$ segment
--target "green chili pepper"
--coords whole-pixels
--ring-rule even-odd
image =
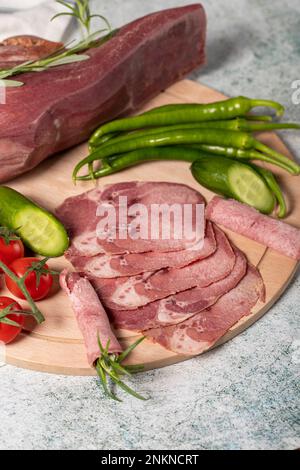
[[[289,167],[291,174],[300,174],[300,168],[297,164],[281,154],[263,144],[247,133],[220,129],[193,129],[195,130],[169,131],[162,134],[142,136],[138,137],[132,136],[132,138],[123,142],[109,143],[109,142],[101,147],[77,164],[73,172],[73,179],[76,180],[78,173],[82,167],[89,164],[116,154],[125,153],[142,148],[146,148],[162,146],[198,144],[206,144],[244,149],[255,149],[260,151],[273,158],[277,161],[285,163]]]
[[[180,124],[171,126],[165,126],[121,134],[120,136],[116,135],[114,139],[114,143],[131,139],[134,137],[158,134],[162,134],[167,131],[201,129],[220,129],[242,131],[248,132],[267,131],[278,129],[300,129],[300,125],[295,123],[280,123],[256,122],[243,118],[236,118],[236,119],[216,121],[212,121],[195,123]],[[110,138],[106,139],[107,135],[103,136],[102,143],[96,146],[90,145],[90,150],[93,151],[97,150],[100,146],[104,144],[108,141],[112,143],[113,134],[109,134]]]
[[[112,139],[121,135],[128,135],[128,132],[114,132],[116,133],[111,133],[103,135],[103,136],[98,138],[96,142],[93,142],[93,136],[90,140],[89,144],[89,148],[90,152],[94,151],[96,148]],[[177,104],[175,105],[167,105],[156,108],[154,108],[147,112],[142,114],[143,115],[147,114],[151,114],[168,111],[171,111],[179,108],[182,110],[191,105],[183,104]],[[272,121],[272,117],[267,115],[247,115],[247,121],[257,121],[268,122]],[[292,126],[287,128],[297,128],[299,127],[294,127],[294,123],[290,125]],[[212,122],[218,122],[217,120]],[[299,126],[296,123],[295,126]],[[201,126],[205,128],[205,125]],[[217,125],[212,127],[218,127]],[[231,128],[230,125],[227,127]]]
[[[182,111],[187,110],[187,111],[191,109],[191,107],[198,106],[199,106],[199,103],[181,103],[177,104],[173,104],[165,105],[158,107],[152,109],[142,114],[143,115],[172,111],[176,111],[178,110]],[[268,115],[245,115],[249,120],[264,121],[272,121],[272,117]]]
[[[175,160],[193,162],[203,157],[209,157],[209,154],[195,149],[176,146],[172,146],[170,147],[161,147],[140,149],[130,152],[118,155],[114,155],[102,160],[102,165],[100,169],[94,172],[93,178],[99,178],[113,174],[125,169],[145,162],[159,160]],[[76,177],[79,180],[91,180],[93,175],[89,174],[88,175]]]
[[[191,170],[194,177],[201,185],[214,192],[223,196],[236,199],[253,207],[263,213],[270,214],[274,210],[275,204],[275,199],[273,194],[263,177],[256,171],[254,167],[241,162],[218,156],[212,156],[199,159],[192,164]]]
[[[268,106],[275,109],[277,116],[281,116],[284,112],[283,106],[276,102],[268,100],[252,99],[244,97],[237,97],[214,103],[206,104],[194,104],[178,105],[174,105],[174,111],[154,112],[149,112],[142,115],[138,116],[115,120],[109,123],[105,124],[95,131],[90,140],[90,144],[93,146],[97,143],[98,139],[107,134],[133,130],[144,128],[171,125],[175,124],[228,119],[245,116],[255,107],[260,106]]]
[[[291,172],[290,162],[279,161],[274,159],[274,158],[252,149],[247,150],[239,149],[232,147],[226,147],[211,145],[199,145],[195,144],[190,146],[191,147],[200,150],[200,151],[210,153],[216,155],[225,156],[229,158],[235,158],[243,160],[257,160],[266,162],[279,167],[289,172]]]
[[[256,172],[257,170],[265,180],[268,185],[270,189],[273,193],[278,203],[279,208],[278,212],[278,216],[279,218],[283,218],[285,217],[287,213],[287,209],[285,199],[281,189],[275,177],[272,172],[266,169],[261,167],[255,166]]]

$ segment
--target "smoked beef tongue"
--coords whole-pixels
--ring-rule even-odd
[[[126,253],[140,253],[149,251],[162,252],[181,250],[197,245],[202,241],[204,234],[204,214],[200,222],[203,226],[203,231],[199,230],[198,237],[193,240],[184,236],[178,239],[173,238],[163,240],[161,236],[154,240],[148,232],[148,238],[133,239],[131,234],[121,239],[118,230],[114,236],[109,233],[103,235],[102,240],[97,235],[97,229],[101,220],[106,218],[106,214],[96,216],[98,210],[108,211],[114,209],[117,215],[113,228],[118,225],[120,213],[125,207],[121,205],[126,203],[128,209],[138,208],[141,204],[151,216],[151,209],[155,205],[165,205],[178,207],[182,214],[184,205],[189,205],[192,210],[192,220],[195,225],[197,219],[196,215],[199,205],[204,205],[204,200],[200,193],[185,185],[162,182],[130,182],[126,183],[119,183],[105,186],[104,189],[96,189],[68,199],[57,209],[56,214],[66,227],[72,241],[71,246],[65,256],[76,264],[75,257],[80,256],[88,257],[103,253],[121,254]],[[122,222],[122,226],[129,227],[134,218],[129,216]],[[174,226],[170,217],[171,236]],[[147,227],[152,228],[150,219]],[[157,217],[154,221],[160,220]]]
[[[207,208],[206,213],[208,219],[233,231],[275,250],[284,255],[292,258],[296,260],[300,260],[300,232],[299,228],[294,227],[284,222],[260,213],[254,208],[231,199],[226,200],[216,196],[209,204]]]
[[[240,320],[244,317],[249,315],[259,299],[264,299],[264,286],[263,281],[259,273],[254,267],[249,265],[247,274],[236,287],[226,294],[214,305],[210,308],[199,313],[188,320],[174,326],[169,326],[146,331],[146,337],[166,348],[183,355],[194,355],[199,354],[210,348],[232,327]]]
[[[100,47],[91,48],[88,52],[90,60],[60,66],[38,73],[31,73],[17,76],[25,85],[21,87],[7,89],[7,104],[1,107],[0,120],[0,182],[4,182],[33,168],[49,156],[87,140],[94,129],[102,123],[137,110],[152,98],[205,62],[206,17],[202,6],[199,4],[157,12],[135,21],[119,29],[113,37]]]
[[[110,279],[94,279],[93,283],[103,304],[110,309],[117,309],[121,310],[134,309],[185,290],[195,287],[205,287],[224,278],[229,275],[234,266],[236,257],[226,236],[219,228],[215,229],[217,245],[217,249],[215,253],[209,257],[179,269],[166,269],[153,273],[148,273],[138,276]]]
[[[98,334],[104,348],[107,344],[110,340],[109,353],[120,353],[122,349],[112,330],[106,313],[95,291],[90,283],[87,279],[82,277],[77,273],[69,273],[65,270],[61,273],[60,280],[61,286],[70,298],[74,312],[86,346],[88,361],[92,367],[101,354],[98,342]]]
[[[49,55],[62,48],[63,44],[46,40],[35,36],[16,36],[7,39],[0,43],[0,69],[8,69],[27,61],[37,60]]]
[[[238,249],[234,248],[236,256],[236,263],[231,273],[225,278],[206,287],[197,287],[179,293],[169,297],[149,304],[134,310],[113,310],[109,311],[109,316],[115,327],[130,330],[141,331],[162,326],[180,323],[200,312],[215,304],[220,297],[228,292],[236,286],[246,274],[247,268],[247,262],[245,257]]]
[[[77,271],[84,272],[90,278],[112,278],[137,275],[146,272],[153,272],[165,268],[178,268],[183,267],[197,260],[203,259],[213,254],[216,250],[216,241],[212,224],[208,221],[205,239],[198,244],[185,250],[157,253],[158,252],[132,253],[120,255],[108,255],[102,254],[92,257],[75,257],[70,259],[74,267]]]

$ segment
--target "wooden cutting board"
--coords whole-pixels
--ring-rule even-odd
[[[52,296],[39,304],[47,320],[41,325],[27,324],[26,329],[15,342],[8,346],[6,352],[6,363],[29,369],[60,374],[77,375],[94,375],[94,370],[90,368],[87,362],[81,334],[78,328],[68,299],[57,286]],[[13,181],[9,185],[52,211],[68,197],[76,195],[93,188],[93,183],[79,183],[75,187],[70,179],[74,165],[87,154],[87,145],[83,144],[59,156],[55,156],[42,164],[35,170]],[[254,323],[266,313],[287,287],[297,269],[296,262],[246,238],[227,231],[229,236],[247,255],[250,261],[259,268],[265,282],[267,296],[265,304],[259,303],[249,317],[243,319],[236,325],[219,341],[219,345],[231,339]],[[99,185],[123,181],[136,180],[167,181],[186,184],[200,191],[209,202],[213,194],[196,183],[191,175],[188,164],[184,162],[150,162],[122,172],[99,181]],[[225,98],[218,92],[187,79],[176,84],[147,104],[146,109],[169,103],[192,102],[207,103]],[[175,354],[146,340],[130,355],[129,364],[145,364],[145,369],[157,368],[184,360],[189,357]],[[287,196],[290,214],[286,221],[300,228],[300,192],[299,177],[293,177],[278,169],[272,168],[278,176]],[[270,146],[292,158],[279,137],[272,133],[261,134],[261,139]],[[131,332],[122,330],[116,332],[125,348],[138,337]],[[59,270],[70,265],[63,259],[51,260],[51,267]]]

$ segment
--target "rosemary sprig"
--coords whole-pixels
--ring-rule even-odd
[[[115,354],[110,354],[109,351],[110,341],[108,341],[105,347],[102,344],[98,334],[98,342],[101,355],[97,361],[95,367],[106,396],[116,401],[122,402],[110,389],[108,383],[108,377],[112,383],[121,388],[127,393],[141,400],[148,400],[146,398],[136,392],[123,382],[121,378],[124,375],[129,376],[144,369],[142,365],[130,366],[121,365],[121,363],[145,338],[144,336],[140,338],[119,355]]]
[[[34,316],[34,317],[39,324],[43,323],[45,319],[43,315],[36,305],[29,293],[26,287],[25,282],[27,274],[20,278],[15,275],[1,260],[0,263],[0,267],[3,271],[8,276],[13,280],[22,292],[30,307],[32,312],[32,316]]]
[[[113,31],[106,35],[99,36],[106,30],[101,30],[92,34],[68,49],[62,48],[53,53],[38,60],[27,61],[12,68],[0,70],[0,85],[9,86],[20,86],[24,83],[11,80],[7,80],[7,78],[21,74],[31,72],[40,72],[54,67],[68,64],[88,60],[90,57],[86,54],[79,54],[90,48],[101,45],[108,41],[113,36],[115,32]]]
[[[91,28],[91,22],[93,18],[97,18],[104,22],[106,26],[106,30],[111,33],[111,26],[108,20],[103,16],[99,14],[92,14],[90,9],[89,0],[75,0],[71,2],[64,0],[57,0],[55,1],[68,9],[68,11],[59,13],[54,16],[51,20],[52,21],[57,18],[63,16],[70,16],[75,18],[78,22],[81,28],[84,37],[89,36]]]

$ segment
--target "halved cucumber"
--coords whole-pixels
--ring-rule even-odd
[[[255,170],[255,167],[242,162],[219,156],[212,155],[207,157],[201,157],[193,163],[191,168],[193,176],[201,185],[214,192],[223,196],[236,199],[251,206],[264,213],[269,214],[274,210],[275,204],[275,198],[264,178]]]
[[[275,198],[265,181],[253,168],[244,165],[242,171],[240,164],[235,165],[233,164],[228,171],[228,182],[233,193],[236,199],[249,205],[254,207],[260,211],[269,214],[274,210],[275,204]]]
[[[53,215],[13,189],[6,187],[0,187],[0,225],[15,231],[19,235],[26,246],[30,248],[33,252],[46,257],[58,257],[64,254],[69,245],[69,241],[67,233],[62,223]]]

